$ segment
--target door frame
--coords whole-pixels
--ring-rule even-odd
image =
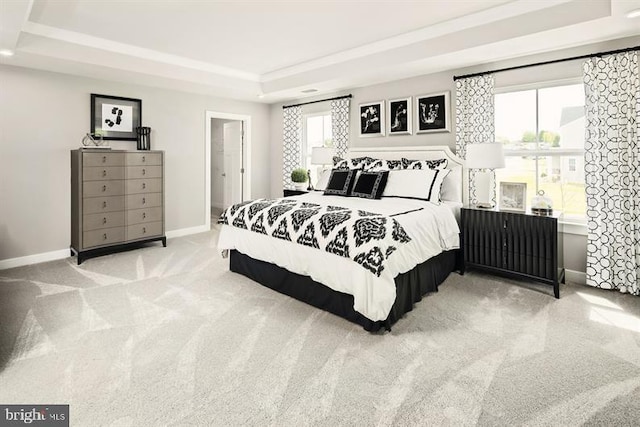
[[[205,225],[207,229],[211,229],[211,171],[212,167],[211,162],[211,119],[239,120],[243,122],[244,136],[244,141],[242,153],[243,159],[242,167],[244,168],[243,181],[243,192],[245,200],[251,200],[251,115],[246,115],[229,113],[206,110],[205,113]]]

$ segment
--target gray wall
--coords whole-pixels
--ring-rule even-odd
[[[269,108],[265,105],[135,85],[126,84],[8,66],[0,66],[0,260],[48,252],[68,248],[70,241],[70,150],[78,148],[89,127],[90,92],[142,99],[142,124],[152,128],[151,140],[153,149],[166,150],[166,230],[170,231],[205,225],[205,110],[250,115],[252,119],[252,197],[269,196],[269,168],[266,160],[269,156]],[[135,149],[135,142],[112,142],[112,148]]]
[[[432,74],[349,90],[314,98],[308,98],[286,102],[290,104],[352,93],[350,120],[350,147],[379,147],[447,145],[455,152],[455,84],[452,76],[485,71],[513,66],[581,55],[639,45],[640,37],[628,38],[569,49],[549,54],[535,55],[519,59],[488,64],[481,66]],[[440,133],[372,138],[359,138],[358,133],[358,104],[426,94],[444,91],[451,91],[451,133]],[[497,89],[549,81],[555,81],[567,79],[580,79],[582,75],[582,60],[561,63],[499,73],[495,73],[495,85]],[[281,175],[282,161],[282,103],[271,105],[271,179],[271,197],[277,197],[282,191]],[[586,269],[586,236],[566,233],[565,238],[565,268],[583,273]]]

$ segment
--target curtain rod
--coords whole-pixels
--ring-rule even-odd
[[[454,76],[453,79],[455,81],[460,79],[474,77],[501,72],[537,66],[559,63],[563,62],[602,56],[612,54],[628,52],[629,51],[640,50],[640,46],[635,46],[633,47],[608,51],[584,55],[552,60],[529,64],[510,67],[488,71],[469,74],[458,76]]]
[[[282,109],[293,107],[311,104],[321,102],[329,101],[347,98],[352,98],[352,94],[348,94],[348,95],[341,96],[325,99],[318,100],[295,104],[283,106]]]

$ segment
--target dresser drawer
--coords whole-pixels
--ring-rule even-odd
[[[151,208],[141,209],[127,210],[127,225],[142,223],[153,222],[158,221],[162,221],[163,215],[162,207],[155,207]]]
[[[124,241],[125,233],[125,227],[115,227],[113,228],[108,228],[99,230],[87,231],[83,232],[83,247],[86,248],[122,242]]]
[[[151,193],[162,192],[162,178],[151,178],[149,179],[137,179],[127,180],[125,185],[126,189],[126,194]]]
[[[112,153],[107,152],[103,153],[83,153],[83,167],[106,166],[124,166],[124,153]]]
[[[162,178],[162,166],[128,166],[126,174],[127,179],[135,179],[158,178]]]
[[[83,199],[83,213],[86,214],[100,213],[120,211],[124,211],[125,203],[125,196],[113,196],[111,197],[100,197]]]
[[[153,237],[155,236],[162,235],[162,222],[160,221],[147,223],[131,225],[127,227],[127,240],[134,240]]]
[[[90,181],[83,183],[83,197],[91,197],[110,196],[123,195],[125,186],[124,184],[125,180],[115,180],[111,181]]]
[[[163,201],[162,198],[162,193],[150,193],[146,194],[140,194],[130,195],[126,196],[126,209],[128,210],[162,206]]]
[[[86,231],[108,228],[124,226],[125,224],[124,220],[125,216],[124,211],[120,211],[118,212],[112,212],[93,214],[85,214],[83,218],[83,230]]]
[[[122,180],[125,178],[124,173],[125,170],[123,166],[107,166],[103,167],[83,167],[83,181],[111,180]]]
[[[162,164],[162,153],[127,153],[125,158],[125,162],[127,166],[160,165]]]

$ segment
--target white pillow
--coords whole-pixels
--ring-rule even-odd
[[[410,169],[406,170],[390,170],[388,177],[387,184],[381,197],[398,197],[418,199],[439,203],[440,199],[441,186],[446,176],[450,173],[449,169],[436,170],[428,169]]]
[[[318,179],[314,189],[324,191],[327,187],[332,170],[333,169],[330,168],[322,170],[319,174]]]
[[[456,166],[451,168],[451,172],[445,178],[442,185],[441,192],[441,200],[451,201],[462,202],[462,184],[460,179],[462,171],[462,166]]]

